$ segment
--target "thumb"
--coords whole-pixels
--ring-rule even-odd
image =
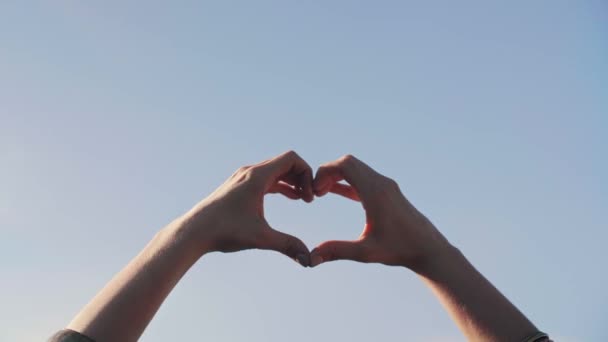
[[[310,267],[310,252],[304,243],[299,239],[293,236],[276,230],[269,227],[259,248],[269,250],[273,250],[281,253],[296,261],[305,267]]]
[[[361,262],[366,262],[367,258],[367,253],[361,240],[357,241],[327,241],[316,247],[311,253],[311,267],[314,267],[324,262],[338,260],[349,260]]]

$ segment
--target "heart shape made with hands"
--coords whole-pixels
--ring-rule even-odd
[[[263,249],[277,251],[297,261],[304,266],[316,266],[323,262],[343,259],[364,262],[382,263],[388,265],[401,265],[411,268],[447,241],[421,213],[416,210],[402,194],[396,182],[382,175],[353,156],[348,155],[320,166],[314,176],[311,168],[300,156],[291,151],[254,165],[242,167],[208,197],[201,202],[188,213],[188,220],[206,223],[200,240],[208,251],[232,252],[247,249]],[[311,251],[299,238],[274,229],[267,222],[264,215],[264,196],[269,193],[279,193],[291,199],[301,199],[307,202],[331,192],[361,203],[365,212],[365,225],[358,239],[350,241],[325,241]]]
[[[375,262],[391,265],[408,265],[414,262],[431,246],[428,242],[441,241],[443,237],[422,214],[415,209],[402,194],[396,182],[380,174],[353,156],[348,155],[320,166],[313,177],[311,167],[294,152],[289,152],[270,160],[250,167],[245,170],[260,173],[269,179],[265,186],[264,193],[280,193],[291,199],[302,199],[307,202],[331,192],[361,203],[365,212],[366,221],[362,232],[358,239],[350,241],[324,241],[310,252],[304,243],[296,237],[280,232],[268,227],[273,233],[264,235],[269,239],[261,242],[256,248],[276,250],[298,261],[301,265],[313,267],[327,261],[344,259],[362,262]],[[275,164],[274,172],[261,172],[266,168]],[[260,210],[262,219],[266,222],[263,213],[263,199]]]
[[[309,177],[310,185],[306,184],[307,180],[303,177],[294,177],[290,175],[281,178],[269,191],[269,193],[278,193],[290,199],[296,200],[300,199],[307,203],[313,202],[314,197],[322,197],[329,193],[333,193],[354,201],[361,202],[356,189],[351,185],[345,183],[344,169],[353,156],[345,156],[337,160],[320,166],[316,171],[314,177]],[[302,248],[294,247],[289,247],[286,249],[299,249],[294,259],[304,267],[313,267],[318,265],[325,261],[347,258],[350,255],[344,254],[350,250],[349,246],[355,247],[357,241],[338,241],[333,240],[322,242],[309,253],[303,253]],[[293,241],[286,244],[294,246],[301,246],[305,244]],[[312,196],[307,193],[309,185],[312,191]],[[357,258],[351,254],[349,259]],[[292,255],[293,253],[288,252],[283,254]],[[301,240],[294,236],[295,239]]]

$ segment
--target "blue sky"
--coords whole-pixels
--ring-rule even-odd
[[[203,198],[239,167],[293,148],[314,167],[350,152],[400,183],[402,190],[475,265],[541,328],[563,341],[600,341],[608,339],[606,281],[608,175],[608,6],[602,1],[437,2],[293,1],[150,2],[8,1],[0,3],[0,267],[3,274],[0,283],[0,341],[42,340],[64,325],[161,227]],[[143,342],[193,338],[216,341],[402,340],[459,341],[464,339],[435,299],[411,271],[342,261],[304,270],[286,258],[268,251],[205,255],[176,288],[144,334]],[[302,238],[311,248],[323,240],[356,238],[364,222],[360,205],[329,195],[309,204],[268,196],[266,212],[271,225]]]

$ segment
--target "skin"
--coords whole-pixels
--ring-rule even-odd
[[[472,266],[458,249],[450,244],[434,225],[405,198],[396,182],[380,174],[353,156],[348,155],[337,160],[323,165],[318,169],[313,185],[316,196],[323,196],[330,192],[338,194],[361,203],[366,214],[366,221],[363,231],[358,239],[353,241],[326,241],[311,251],[312,267],[324,262],[338,260],[350,260],[367,263],[379,263],[387,265],[404,267],[416,272],[441,302],[469,341],[521,341],[537,332],[537,328],[486,279]],[[344,179],[348,184],[341,183]]]
[[[264,217],[263,198],[267,193],[279,193],[291,199],[302,199],[308,202],[313,200],[311,167],[294,152],[287,152],[277,157],[255,165],[240,168],[215,191],[189,211],[163,228],[141,252],[122,270],[83,308],[69,324],[67,328],[81,333],[99,342],[110,341],[137,341],[164,300],[177,283],[193,264],[205,254],[213,252],[232,252],[254,248],[278,251],[305,266],[309,265],[309,250],[301,240],[271,228]]]
[[[538,331],[529,321],[476,270],[456,248],[449,243],[430,221],[408,202],[394,181],[378,173],[354,157],[347,156],[321,166],[313,179],[311,167],[294,152],[290,151],[255,165],[240,168],[215,191],[183,215],[158,232],[148,245],[83,308],[69,324],[67,328],[81,333],[97,341],[137,341],[166,297],[189,268],[205,254],[213,252],[234,252],[253,248],[277,251],[297,261],[303,266],[317,266],[322,263],[337,260],[348,260],[404,267],[416,272],[437,296],[468,339],[474,341],[518,341]],[[353,241],[326,241],[310,252],[299,238],[272,229],[264,218],[263,198],[267,193],[279,193],[291,199],[301,199],[309,203],[315,196],[323,196],[330,192],[361,202],[366,214],[366,224],[360,237]]]

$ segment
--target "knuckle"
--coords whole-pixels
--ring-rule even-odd
[[[325,174],[327,171],[331,166],[331,164],[330,163],[326,163],[321,165],[317,168],[316,174],[317,176]]]
[[[237,169],[236,173],[239,174],[245,173],[249,168],[250,170],[250,166],[242,166]]]
[[[244,172],[250,176],[254,176],[258,175],[261,171],[261,168],[259,167],[250,167]]]
[[[293,150],[289,150],[284,153],[284,156],[291,158],[297,158],[298,156],[298,154]]]
[[[233,174],[233,178],[237,180],[239,182],[247,182],[253,179],[258,175],[260,171],[259,167],[251,166],[242,166]]]
[[[352,163],[356,158],[351,154],[346,154],[340,158],[340,161],[343,163]]]
[[[248,181],[253,187],[254,185],[256,189],[260,188],[264,186],[263,176],[263,172],[262,168],[252,167],[245,172],[244,176],[244,180]]]
[[[398,183],[393,179],[380,175],[380,177],[374,179],[371,187],[370,187],[366,193],[366,198],[369,200],[367,204],[369,209],[378,212],[386,212],[390,210],[388,205],[401,193]]]
[[[383,176],[386,187],[393,190],[397,190],[399,189],[399,185],[398,184],[394,179],[384,176]]]
[[[247,166],[243,166],[241,167],[240,167],[234,171],[230,178],[237,181],[237,182],[241,181],[245,178],[245,174],[247,171]]]

